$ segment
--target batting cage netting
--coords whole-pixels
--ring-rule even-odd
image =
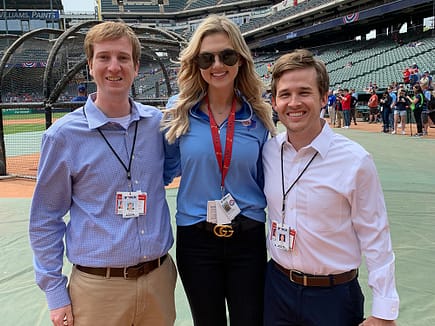
[[[44,130],[59,118],[85,103],[71,101],[77,94],[79,86],[86,89],[88,94],[95,92],[95,86],[89,73],[83,46],[86,30],[100,21],[89,21],[66,30],[44,29],[35,30],[19,37],[8,35],[0,36],[0,47],[2,58],[0,62],[1,99],[0,106],[0,176],[8,175],[35,178],[38,164],[41,140]],[[184,41],[177,35],[146,27],[141,28],[136,26],[134,29],[142,43],[142,53],[139,72],[131,91],[131,96],[137,101],[162,107],[175,88],[176,68],[176,60]]]

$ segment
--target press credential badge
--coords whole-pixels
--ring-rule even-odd
[[[232,221],[241,211],[231,194],[227,193],[222,199],[218,200],[208,201],[207,214],[207,222],[220,225],[230,224]]]
[[[116,206],[115,214],[120,215],[124,218],[128,218],[137,217],[141,215],[146,215],[146,209],[147,193],[139,191],[134,192],[116,192]]]
[[[271,227],[270,238],[273,245],[278,248],[286,251],[294,249],[295,241],[296,231],[285,224],[280,224],[273,220]]]

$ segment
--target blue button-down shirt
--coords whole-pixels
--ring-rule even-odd
[[[221,187],[221,172],[217,164],[216,156],[210,131],[209,117],[200,110],[200,103],[198,103],[190,110],[189,123],[189,132],[178,138],[175,143],[167,148],[168,162],[166,172],[175,175],[182,175],[178,192],[177,203],[176,221],[179,226],[192,225],[207,219],[207,201],[221,199],[223,195]],[[242,107],[236,113],[232,156],[228,172],[224,182],[224,192],[232,195],[241,210],[241,214],[254,220],[265,223],[265,213],[266,201],[263,191],[263,172],[261,151],[264,144],[268,138],[269,132],[255,114],[250,104],[243,99]],[[227,119],[219,128],[220,141],[224,153],[228,123]]]
[[[92,95],[88,99],[84,107],[66,115],[51,126],[43,136],[37,182],[32,203],[30,217],[30,240],[34,255],[34,265],[37,283],[46,294],[49,308],[54,309],[70,304],[70,299],[66,288],[67,277],[62,274],[62,270],[65,239],[66,253],[70,263],[95,267],[123,267],[154,259],[166,254],[173,243],[169,209],[166,201],[163,177],[164,157],[164,140],[159,128],[162,114],[158,109],[131,101],[132,110],[130,124],[127,130],[116,123],[111,122],[94,104]],[[119,191],[141,191],[147,193],[146,215],[133,218],[125,218],[115,213],[116,195]],[[124,164],[128,166],[134,140],[136,120],[138,123],[137,134],[131,167],[131,182],[127,178],[127,172],[123,166],[97,129],[99,128]],[[64,218],[69,211],[70,218]]]

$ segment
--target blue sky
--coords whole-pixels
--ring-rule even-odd
[[[65,12],[93,12],[94,10],[95,2],[97,1],[93,0],[62,0]]]

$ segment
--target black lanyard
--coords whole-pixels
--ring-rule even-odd
[[[100,129],[101,128],[97,128],[98,131],[105,141],[111,150],[118,160],[122,165],[127,173],[127,178],[129,182],[129,186],[131,189],[131,168],[132,160],[134,155],[134,151],[136,140],[138,125],[138,121],[136,121],[135,124],[135,131],[133,141],[132,148],[129,159],[128,168],[125,164],[109,142],[103,133]]]
[[[136,140],[137,134],[138,125],[138,121],[136,121],[135,124],[135,131],[133,141],[132,148],[129,159],[128,168],[114,149],[99,127],[97,129],[101,136],[102,136],[106,143],[109,147],[118,160],[122,165],[127,173],[127,177],[129,185],[130,191],[132,187],[131,180],[131,169],[132,159],[133,159]],[[84,106],[83,109],[83,113],[87,121],[87,117]]]
[[[284,178],[284,169],[283,154],[283,150],[285,142],[283,142],[281,148],[281,165],[282,185],[282,225],[284,224],[285,212],[285,206],[286,196],[305,172],[312,162],[317,155],[318,154],[317,150],[316,152],[301,172],[298,176],[293,182],[287,190],[288,191],[285,191]]]

